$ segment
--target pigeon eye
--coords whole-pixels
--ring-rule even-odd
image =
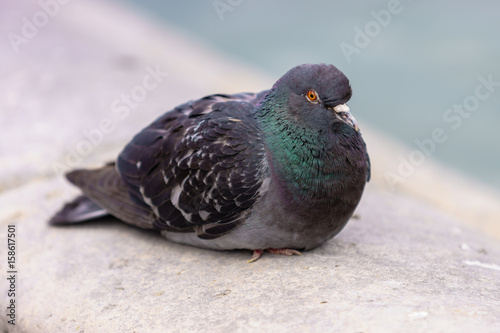
[[[307,100],[315,104],[319,103],[319,97],[316,91],[311,89],[312,90],[308,90],[306,94],[306,98],[309,99]]]

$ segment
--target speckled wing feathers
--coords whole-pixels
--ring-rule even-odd
[[[259,195],[265,175],[264,158],[264,148],[252,114],[257,94],[239,94],[230,96],[224,95],[212,95],[199,100],[182,105],[162,116],[141,132],[128,144],[118,158],[118,170],[128,188],[131,199],[140,204],[149,206],[157,217],[154,226],[159,229],[175,231],[196,232],[200,238],[209,239],[217,237],[230,231],[241,223]]]

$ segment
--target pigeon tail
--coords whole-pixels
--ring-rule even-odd
[[[104,213],[112,215],[121,220],[131,225],[146,229],[153,229],[153,223],[156,218],[150,208],[145,204],[141,205],[134,201],[129,195],[128,189],[116,169],[114,163],[110,163],[98,169],[79,169],[66,174],[66,178],[73,184],[80,188],[89,202],[95,202],[95,211],[98,209]],[[78,199],[68,205],[70,206],[79,200]],[[86,211],[83,207],[82,211]]]
[[[78,223],[83,222],[105,216],[109,215],[107,211],[103,209],[96,204],[90,199],[84,195],[80,195],[72,201],[68,203],[58,212],[52,218],[49,222],[49,224],[54,225],[66,225]]]

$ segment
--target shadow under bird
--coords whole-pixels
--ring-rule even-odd
[[[217,94],[183,104],[164,114],[136,135],[119,155],[116,161],[94,170],[75,170],[65,175],[70,182],[80,188],[83,194],[68,204],[50,220],[51,225],[72,224],[110,214],[126,223],[142,228],[159,230],[168,240],[199,247],[221,250],[248,249],[253,251],[252,261],[256,260],[266,251],[288,255],[296,254],[316,247],[338,234],[352,216],[370,176],[370,163],[365,144],[357,125],[346,104],[351,97],[352,91],[348,80],[342,72],[332,65],[322,64],[305,64],[293,68],[278,80],[271,89],[258,93],[244,93],[231,95]]]

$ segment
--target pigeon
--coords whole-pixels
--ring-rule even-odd
[[[82,195],[66,205],[48,222],[52,225],[68,225],[107,215],[111,215],[126,223],[140,228],[158,230],[167,240],[198,247],[217,250],[247,249],[253,251],[251,262],[260,258],[265,251],[278,254],[293,255],[315,248],[337,235],[350,219],[361,198],[364,188],[370,177],[370,162],[365,143],[347,104],[352,94],[349,80],[338,68],[328,64],[303,64],[289,70],[268,90],[259,93],[215,94],[180,105],[162,115],[136,135],[125,147],[114,161],[98,169],[77,169],[66,174],[66,178],[82,191]]]

